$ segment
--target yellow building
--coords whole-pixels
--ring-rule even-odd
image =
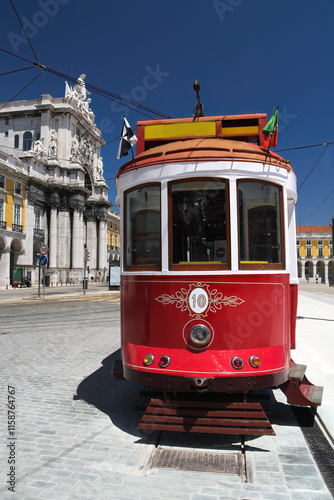
[[[21,267],[26,264],[28,255],[23,250],[26,240],[30,240],[26,233],[26,229],[30,222],[29,217],[27,217],[27,209],[28,203],[27,196],[28,168],[11,156],[3,152],[0,152],[0,256],[1,260],[0,265],[0,284],[8,286],[13,280],[13,270]]]
[[[120,214],[111,208],[109,208],[108,213],[107,232],[108,230],[108,248],[109,264],[114,265],[119,265],[120,257]]]
[[[312,280],[313,278],[320,283],[328,283],[334,286],[334,270],[333,247],[333,234],[331,225],[318,225],[314,226],[297,226],[297,242],[298,276],[305,279],[308,275]]]

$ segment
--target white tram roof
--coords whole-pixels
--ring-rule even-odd
[[[134,170],[159,164],[163,164],[179,162],[214,161],[231,161],[260,163],[280,167],[288,171],[294,172],[289,162],[276,153],[258,145],[252,143],[226,139],[220,137],[210,138],[200,138],[175,141],[159,145],[141,153],[136,156],[134,161],[131,160],[123,165],[119,170],[117,177]]]

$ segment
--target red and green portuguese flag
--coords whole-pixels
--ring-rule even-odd
[[[263,129],[263,131],[262,131],[265,136],[263,147],[264,147],[268,148],[277,146],[278,126],[278,108],[279,110],[278,106],[275,111],[273,116],[270,119],[267,124]]]

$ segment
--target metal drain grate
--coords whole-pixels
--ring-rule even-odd
[[[241,455],[237,453],[219,453],[180,451],[176,450],[158,449],[154,458],[151,468],[170,469],[183,471],[206,472],[240,476],[242,471],[242,466]]]

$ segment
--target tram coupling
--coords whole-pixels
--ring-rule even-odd
[[[209,391],[214,392],[215,390],[214,378],[202,378],[198,377],[188,378],[188,377],[184,379],[184,386],[183,390],[190,390],[190,391],[194,390],[197,392],[207,392]]]

